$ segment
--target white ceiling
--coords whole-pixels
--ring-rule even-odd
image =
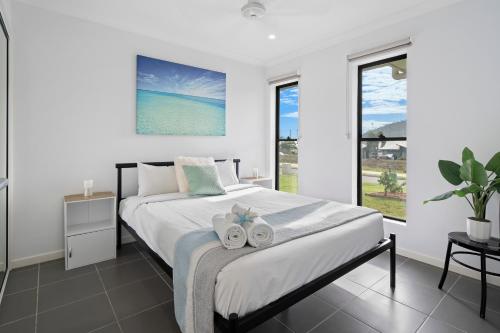
[[[268,9],[266,16],[261,20],[251,21],[240,16],[240,9],[248,0],[22,0],[23,2],[61,13],[193,48],[246,62],[263,65],[275,63],[281,59],[330,45],[348,35],[374,29],[454,3],[459,0],[262,0]],[[278,37],[274,41],[266,38],[270,34],[274,34]]]

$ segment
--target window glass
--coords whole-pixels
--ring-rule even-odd
[[[277,87],[278,98],[276,108],[278,116],[277,119],[277,132],[279,133],[276,144],[277,150],[277,163],[276,167],[278,171],[276,185],[277,190],[293,193],[298,193],[298,147],[299,125],[299,97],[298,82],[292,83]]]
[[[298,103],[298,86],[297,85],[280,89],[279,109],[280,113],[279,128],[280,134],[280,139],[297,139],[298,137],[299,126]]]
[[[393,137],[406,137],[406,114],[407,100],[406,59],[397,60],[380,64],[362,69],[362,135],[366,138]]]
[[[407,177],[406,168],[407,149],[406,132],[407,99],[406,56],[398,57],[359,67],[360,87],[361,91],[358,95],[359,115],[358,133],[360,133],[358,143],[359,160],[358,181],[358,204],[379,210],[386,217],[404,221],[406,217],[406,181]]]

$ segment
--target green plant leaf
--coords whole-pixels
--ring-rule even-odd
[[[444,193],[433,198],[428,200],[424,201],[424,205],[425,204],[431,201],[439,201],[447,199],[454,195],[454,191],[451,191]]]
[[[492,185],[491,185],[493,189],[497,191],[499,194],[500,192],[500,176],[498,176],[492,181]]]
[[[460,165],[454,162],[445,160],[439,160],[438,165],[439,169],[442,175],[447,181],[453,185],[460,185],[463,181],[463,180],[460,176]]]
[[[474,156],[473,152],[467,147],[466,146],[463,150],[462,155],[462,163],[464,163],[468,160],[472,159],[473,160],[475,159]]]
[[[485,168],[486,170],[495,172],[498,175],[500,175],[500,152],[497,152],[489,161],[486,165]]]
[[[468,159],[460,168],[460,175],[461,179],[474,183],[481,186],[486,186],[488,183],[488,177],[485,169],[483,165],[479,162],[472,159]]]
[[[480,191],[481,191],[481,187],[474,183],[469,186],[462,188],[458,190],[453,191],[455,195],[459,196],[460,197],[465,197],[467,194],[476,193]]]

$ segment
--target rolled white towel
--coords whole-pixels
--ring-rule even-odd
[[[257,213],[251,211],[251,208],[247,208],[243,207],[236,203],[231,209],[231,213],[232,215],[236,215],[238,218],[239,222],[252,221],[259,216],[258,215]]]
[[[241,225],[235,224],[227,221],[226,216],[221,214],[213,216],[212,221],[214,229],[222,243],[225,248],[230,249],[236,249],[241,248],[246,245],[247,240],[247,236],[245,231]]]
[[[242,223],[243,228],[245,229],[249,244],[254,247],[262,247],[267,246],[272,244],[274,239],[274,230],[271,225],[270,225],[261,218],[257,217],[251,222],[246,222]]]
[[[225,219],[227,223],[239,223],[240,221],[240,219],[238,215],[231,213],[226,213],[225,215]],[[220,215],[219,216],[220,218]]]

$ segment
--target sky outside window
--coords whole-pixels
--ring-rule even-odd
[[[388,64],[386,64],[381,67],[363,69],[362,76],[362,134],[369,132],[394,123],[401,123],[397,131],[402,133],[398,136],[406,136],[405,124],[406,122],[407,97],[407,82],[406,78],[395,79],[393,76],[396,70]],[[406,59],[397,62],[397,65],[403,67],[406,72]]]
[[[298,86],[290,86],[292,87],[284,88],[280,89],[280,132],[280,138],[288,138],[297,139],[298,137],[299,119],[298,98]]]

